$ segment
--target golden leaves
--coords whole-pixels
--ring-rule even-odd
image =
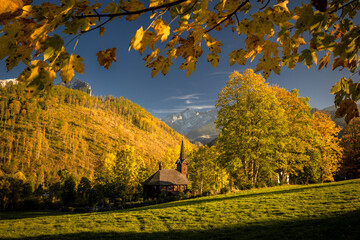
[[[128,12],[133,12],[144,9],[144,4],[137,0],[129,0],[131,1],[124,2],[123,7],[124,10]],[[126,20],[131,21],[133,21],[137,19],[141,14],[131,14],[126,16]]]
[[[219,61],[219,57],[218,54],[214,53],[209,53],[207,57],[207,61],[211,63],[211,64],[215,69],[217,66]]]
[[[22,15],[24,6],[27,5],[31,4],[32,0],[1,0],[0,3],[0,24],[2,24],[14,18]]]
[[[52,87],[54,79],[56,78],[56,73],[49,66],[46,62],[38,60],[35,60],[31,62],[31,63],[20,75],[18,79],[20,81],[26,83],[26,87],[25,90],[27,97],[31,97],[37,94],[42,90],[47,90]]]
[[[335,116],[337,118],[341,118],[345,116],[346,114],[345,121],[348,124],[350,121],[352,119],[360,116],[359,113],[359,109],[355,101],[354,101],[350,99],[346,99],[342,101],[339,107],[336,111]]]
[[[157,35],[160,37],[161,41],[162,42],[163,42],[167,39],[170,34],[170,28],[167,23],[163,20],[162,19],[158,19],[153,22],[153,26],[152,26]]]
[[[328,64],[330,59],[331,53],[329,52],[327,52],[326,55],[321,58],[319,62],[319,66],[318,69],[320,70],[325,66],[326,68]]]
[[[111,49],[102,50],[104,51],[100,51],[95,55],[97,55],[97,59],[100,65],[105,67],[108,70],[114,60],[116,63],[116,56],[115,51],[116,53],[116,48],[109,48]]]
[[[84,74],[84,65],[82,62],[83,60],[79,55],[71,54],[69,58],[65,59],[62,64],[62,67],[60,71],[60,77],[61,77],[63,82],[66,83],[68,83],[74,76],[75,75],[74,70],[79,73]]]
[[[190,76],[191,72],[195,70],[197,61],[197,58],[193,57],[194,56],[189,56],[186,60],[180,67],[179,69],[183,70],[187,70],[187,77]]]
[[[280,63],[281,59],[278,57],[269,58],[263,56],[263,57],[259,59],[259,62],[261,62],[257,64],[255,72],[257,72],[261,70],[263,70],[263,76],[266,78],[268,78],[272,70],[273,71],[277,74],[280,74]]]
[[[140,27],[136,32],[134,37],[131,39],[130,48],[129,46],[129,51],[133,48],[134,50],[139,51],[142,46],[142,41],[144,34],[144,32],[143,27]]]

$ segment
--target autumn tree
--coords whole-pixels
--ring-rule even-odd
[[[280,183],[288,183],[290,179],[290,175],[294,177],[303,171],[305,165],[309,163],[310,159],[309,152],[313,147],[311,141],[309,141],[315,133],[310,124],[311,122],[311,109],[308,103],[309,99],[305,98],[299,96],[298,90],[295,89],[290,91],[290,92],[282,88],[276,86],[272,86],[272,90],[275,91],[276,96],[279,101],[280,108],[284,110],[283,137],[282,142],[277,149],[277,153],[275,162],[276,170],[278,177]]]
[[[335,122],[331,120],[330,116],[325,113],[321,112],[315,112],[313,115],[312,121],[311,123],[317,134],[316,141],[314,145],[318,150],[320,154],[320,163],[321,181],[334,181],[334,176],[337,172],[340,166],[340,162],[343,154],[343,149],[340,145],[340,141],[338,136],[341,128],[336,126]]]
[[[270,178],[275,176],[274,157],[277,153],[276,150],[283,139],[284,129],[284,110],[280,108],[279,102],[274,92],[261,76],[248,69],[242,74],[235,72],[230,75],[229,80],[224,88],[220,91],[216,105],[219,109],[216,124],[221,130],[218,140],[218,146],[220,150],[223,166],[226,166],[230,173],[238,175],[242,181],[247,181],[254,185],[261,179],[266,181]]]
[[[340,177],[344,179],[358,178],[360,175],[360,118],[355,118],[347,125],[341,138],[341,146],[343,146],[344,152],[340,170],[339,173]]]
[[[201,195],[204,192],[210,192],[215,191],[219,192],[223,187],[227,185],[228,181],[228,175],[225,169],[223,169],[218,159],[219,155],[218,151],[215,146],[210,147],[202,146],[195,151],[190,154],[189,159],[189,178],[191,182],[191,189],[200,193]]]
[[[199,58],[205,53],[207,61],[215,68],[220,58],[222,43],[213,36],[213,32],[230,30],[239,36],[239,40],[246,45],[229,53],[229,63],[244,65],[250,61],[257,59],[256,71],[261,71],[266,79],[273,72],[279,75],[282,67],[294,68],[299,62],[311,68],[316,63],[320,69],[332,63],[332,69],[346,68],[353,74],[359,70],[358,52],[360,47],[359,34],[360,28],[355,21],[360,7],[359,0],[312,0],[305,4],[300,1],[276,0],[220,0],[213,2],[206,0],[151,0],[145,4],[137,0],[104,3],[81,0],[61,0],[57,3],[50,2],[34,3],[30,0],[3,1],[0,8],[0,24],[2,24],[0,40],[0,59],[4,59],[8,71],[21,62],[25,63],[25,69],[17,78],[27,84],[27,94],[32,95],[43,89],[49,89],[58,73],[64,82],[68,82],[74,75],[74,71],[84,73],[83,59],[72,51],[76,46],[79,39],[91,31],[98,30],[101,37],[105,35],[107,23],[114,21],[134,21],[144,14],[149,15],[149,24],[138,28],[130,42],[130,49],[146,55],[144,58],[145,66],[151,69],[151,75],[155,76],[161,71],[165,76],[175,60],[182,59],[181,69],[186,71],[188,76],[195,69]],[[359,116],[359,109],[353,104],[360,99],[360,87],[353,85],[354,76],[341,79],[330,91],[336,95],[335,102],[341,108],[348,119]],[[116,58],[116,47],[99,51],[97,55],[98,63],[108,69]],[[340,105],[344,99],[350,100],[346,105]],[[73,36],[70,40],[66,39],[67,34]]]
[[[304,183],[324,181],[334,181],[333,177],[337,171],[342,154],[342,149],[339,144],[338,135],[340,130],[327,114],[317,112],[311,115],[311,109],[308,103],[309,99],[300,97],[297,90],[287,91],[276,86],[269,86],[260,75],[254,74],[252,70],[246,70],[242,75],[234,71],[225,87],[220,91],[216,107],[219,107],[217,126],[221,131],[217,145],[220,151],[220,161],[233,175],[237,175],[242,184],[271,183],[277,181],[281,183],[293,182]]]

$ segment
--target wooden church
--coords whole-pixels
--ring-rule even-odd
[[[176,195],[185,192],[188,188],[189,181],[188,180],[188,162],[185,158],[184,143],[182,139],[181,147],[180,156],[178,160],[176,161],[177,169],[162,169],[162,165],[159,161],[159,170],[145,181],[143,184],[144,197],[151,198],[157,197],[163,192],[170,194]]]

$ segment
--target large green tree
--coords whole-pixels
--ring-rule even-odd
[[[144,59],[146,67],[150,68],[152,77],[161,71],[164,75],[168,73],[170,67],[177,58],[183,58],[180,69],[186,70],[188,75],[195,70],[198,59],[205,51],[207,60],[214,68],[218,64],[222,43],[213,36],[213,31],[222,31],[227,28],[239,35],[239,41],[245,42],[245,46],[229,53],[229,64],[244,64],[257,58],[256,71],[261,71],[266,79],[273,72],[279,74],[283,66],[293,68],[300,62],[310,67],[317,63],[320,70],[332,63],[332,69],[347,68],[352,74],[359,71],[360,27],[356,23],[356,17],[360,7],[359,0],[321,0],[303,1],[273,0],[150,0],[145,3],[135,0],[112,2],[77,0],[44,1],[40,3],[29,0],[0,1],[0,11],[1,34],[0,39],[0,59],[5,59],[6,66],[9,71],[20,62],[27,64],[19,79],[27,84],[27,92],[31,95],[43,89],[49,89],[58,72],[64,82],[68,82],[74,75],[74,71],[84,73],[83,59],[73,52],[79,38],[94,30],[98,30],[100,37],[104,35],[106,24],[114,20],[133,21],[143,14],[149,14],[149,24],[139,28],[130,42],[130,49],[146,54]],[[336,95],[335,102],[342,109],[337,116],[347,116],[347,121],[360,114],[355,102],[360,99],[360,87],[353,82],[357,79],[351,77],[340,80],[330,91]],[[98,51],[97,56],[99,64],[107,68],[116,60],[116,48]],[[65,40],[66,35],[74,35],[70,40]],[[349,100],[340,106],[344,99]]]
[[[327,114],[316,112],[311,115],[311,109],[308,104],[308,98],[299,97],[297,90],[287,91],[276,86],[269,86],[262,77],[251,70],[246,70],[242,75],[234,71],[225,87],[220,91],[216,107],[219,107],[217,126],[221,131],[217,144],[220,151],[220,161],[224,167],[241,181],[251,184],[255,184],[259,182],[268,183],[276,181],[286,183],[290,180],[294,182],[308,182],[333,181],[333,175],[337,172],[342,154],[342,149],[339,145],[338,134],[340,130]]]
[[[275,177],[274,156],[278,154],[278,146],[283,144],[283,136],[286,129],[284,111],[281,107],[275,93],[272,89],[259,74],[255,74],[252,70],[248,69],[242,74],[235,72],[230,75],[230,78],[225,87],[220,91],[216,105],[219,109],[216,124],[221,131],[218,141],[218,146],[222,154],[221,158],[223,164],[230,172],[235,173],[255,185],[263,176],[268,177]]]

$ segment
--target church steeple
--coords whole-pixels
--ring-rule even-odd
[[[188,162],[185,158],[184,142],[182,138],[182,140],[180,154],[180,156],[178,160],[176,162],[177,167],[177,171],[178,171],[187,177],[188,173]]]
[[[184,159],[185,161],[185,155],[184,146],[184,142],[182,138],[181,148],[180,157],[179,159],[183,161]]]

